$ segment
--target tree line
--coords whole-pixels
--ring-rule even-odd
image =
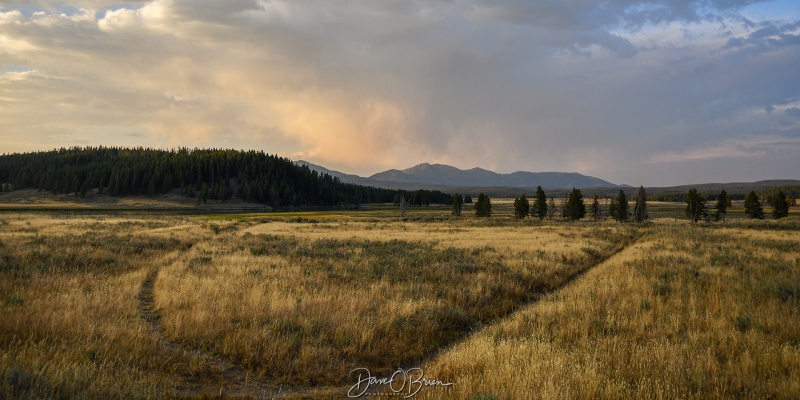
[[[413,200],[413,205],[450,204],[452,196],[443,192],[426,190],[416,191],[393,190],[343,183],[336,177],[311,170],[306,166],[297,166],[289,159],[254,150],[246,151],[223,149],[192,149],[184,148],[169,150],[138,148],[102,147],[76,147],[40,152],[0,155],[0,185],[3,191],[30,188],[49,191],[55,194],[73,194],[80,198],[93,190],[113,196],[146,195],[153,196],[177,190],[184,196],[196,198],[199,203],[211,199],[224,201],[236,197],[246,201],[281,207],[357,205],[367,203],[390,203],[401,197]]]
[[[532,217],[542,220],[548,217],[552,219],[559,214],[559,219],[575,221],[582,219],[587,215],[587,209],[580,189],[572,189],[567,200],[562,202],[560,210],[556,210],[555,201],[551,196],[549,204],[544,190],[538,186],[533,203],[524,195],[513,200],[514,216],[517,220]],[[623,189],[606,205],[600,205],[598,196],[595,194],[588,209],[588,215],[595,220],[610,218],[620,222],[632,220],[641,223],[649,218],[647,202],[648,198],[647,191],[641,186],[631,204]],[[714,196],[706,196],[699,193],[695,187],[681,197],[686,204],[684,214],[694,223],[701,221],[725,221],[728,210],[731,206],[732,198],[725,190]],[[779,187],[771,196],[768,203],[773,206],[772,217],[778,219],[788,216],[790,206],[796,205],[796,198],[783,192]],[[761,200],[754,190],[744,197],[745,214],[750,218],[763,219],[765,215]],[[481,192],[474,206],[476,217],[487,217],[491,215],[491,199]],[[462,196],[456,194],[453,201],[453,215],[460,216],[463,205]],[[705,205],[709,198],[716,200],[713,212]]]

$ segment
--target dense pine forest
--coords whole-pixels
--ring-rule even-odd
[[[326,174],[321,175],[305,166],[297,166],[289,159],[267,154],[262,151],[246,151],[211,149],[180,149],[171,151],[144,148],[88,147],[76,147],[42,152],[0,155],[0,182],[4,191],[31,188],[49,191],[55,194],[74,194],[80,197],[93,190],[113,196],[157,195],[179,190],[184,196],[196,198],[200,202],[212,199],[224,201],[236,197],[248,202],[256,202],[278,207],[330,206],[397,202],[400,198],[409,200],[414,205],[427,205],[433,203],[450,204],[453,196],[437,191],[420,190],[416,191],[393,190],[342,183],[339,179]]]

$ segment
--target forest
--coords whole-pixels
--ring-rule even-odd
[[[212,199],[224,201],[236,197],[248,202],[262,203],[274,207],[336,206],[350,206],[368,203],[389,203],[404,199],[414,206],[428,205],[432,203],[447,204],[452,203],[452,196],[439,191],[423,190],[412,191],[384,189],[343,183],[338,178],[312,171],[306,166],[297,166],[289,159],[254,150],[244,151],[224,149],[187,149],[162,150],[145,148],[93,147],[73,147],[49,151],[19,154],[0,155],[0,183],[3,191],[32,188],[49,191],[55,194],[74,194],[80,198],[93,190],[113,196],[147,195],[154,196],[177,190],[184,196],[196,198],[199,203]]]

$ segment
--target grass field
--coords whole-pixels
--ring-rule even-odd
[[[427,376],[453,385],[423,388],[413,397],[471,399],[638,397],[752,398],[796,398],[800,393],[800,222],[795,215],[780,221],[744,220],[694,226],[669,217],[644,225],[597,222],[566,223],[510,220],[507,204],[498,201],[493,218],[451,217],[447,208],[412,210],[405,219],[389,206],[358,211],[233,214],[186,216],[6,212],[0,217],[0,398],[216,397],[275,398],[343,398],[356,381],[351,370],[367,367],[372,375],[384,377],[401,368],[421,367]]]

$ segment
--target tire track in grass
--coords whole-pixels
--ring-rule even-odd
[[[514,319],[518,312],[522,312],[528,307],[534,304],[547,295],[560,291],[575,281],[579,279],[591,270],[602,265],[632,246],[645,234],[637,231],[630,239],[617,244],[610,253],[598,258],[593,262],[578,270],[564,279],[558,286],[540,291],[536,294],[532,300],[521,303],[502,316],[473,330],[460,338],[450,343],[444,345],[434,350],[426,356],[397,368],[406,371],[416,368],[420,368],[432,364],[441,357],[489,329]],[[370,392],[376,391],[386,393],[392,392],[387,384],[383,386],[378,386],[376,390],[370,390]]]
[[[176,383],[176,395],[186,397],[203,397],[214,396],[225,397],[274,398],[290,391],[286,388],[273,384],[268,380],[242,368],[229,361],[209,353],[190,348],[176,341],[170,339],[165,335],[154,299],[154,291],[160,268],[155,266],[149,270],[140,287],[138,294],[138,301],[139,315],[149,326],[156,335],[159,347],[168,353],[177,353],[199,362],[213,373],[216,380],[210,381],[180,377],[180,381]],[[170,265],[180,257],[182,252],[174,252],[166,257],[166,265]]]
[[[175,352],[183,354],[198,361],[216,373],[218,381],[205,381],[188,379],[181,377],[181,382],[176,385],[176,395],[183,397],[227,397],[268,399],[283,398],[314,399],[318,398],[333,399],[346,397],[349,389],[356,383],[354,378],[352,384],[343,385],[295,386],[277,385],[229,361],[209,353],[190,348],[176,341],[171,340],[165,335],[161,322],[161,318],[154,305],[154,291],[160,268],[156,267],[150,270],[143,281],[138,295],[140,316],[151,327],[158,337],[159,345],[168,352]],[[567,276],[558,286],[539,291],[532,300],[521,303],[502,316],[466,334],[457,340],[439,347],[420,359],[396,368],[408,370],[433,363],[440,357],[484,331],[513,318],[516,313],[533,304],[546,295],[560,290],[581,277],[590,270],[601,265],[637,242],[644,235],[637,232],[633,237],[618,244],[611,252]],[[368,392],[392,393],[388,387],[375,385]],[[181,252],[175,252],[166,257],[169,266],[181,256]]]

